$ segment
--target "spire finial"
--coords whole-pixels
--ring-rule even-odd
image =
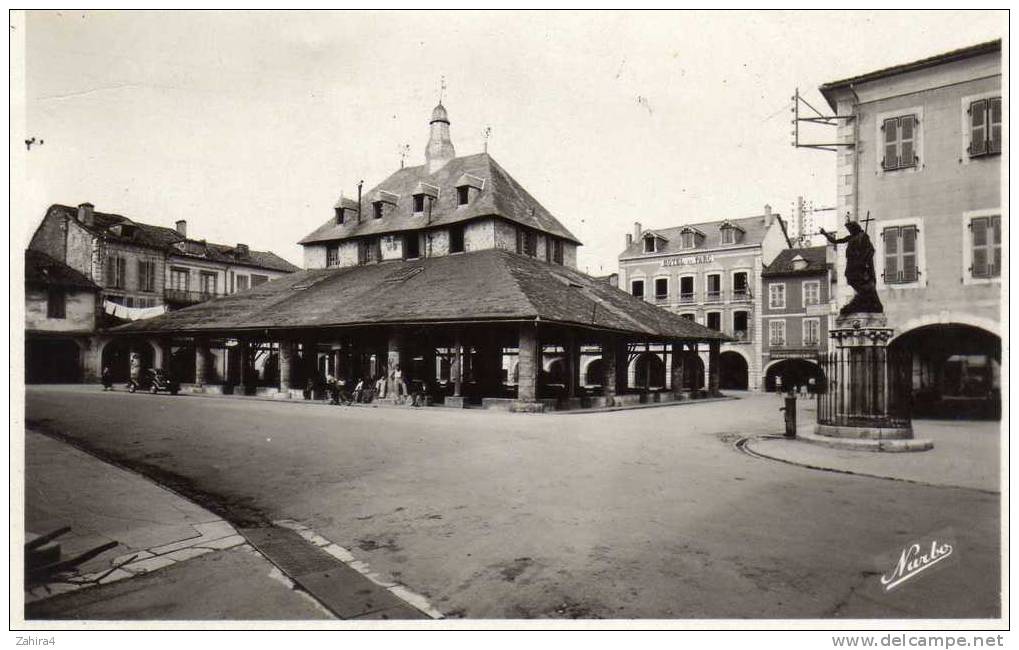
[[[483,147],[484,153],[488,153],[488,145],[492,132],[492,128],[487,125],[483,131]]]
[[[410,144],[404,144],[399,147],[400,163],[400,168],[403,169],[405,164],[405,160],[410,150]]]
[[[440,82],[439,105],[442,105],[446,88],[445,76],[441,74],[440,78]]]

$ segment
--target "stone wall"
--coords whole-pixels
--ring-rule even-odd
[[[480,250],[486,250],[495,248],[495,219],[483,219],[470,222],[465,225],[464,239],[465,247],[465,252],[470,252]]]
[[[95,329],[96,306],[96,292],[65,289],[65,318],[59,319],[47,317],[48,291],[42,288],[26,287],[25,306],[25,330],[56,332],[90,332]]]
[[[324,244],[309,244],[303,246],[303,267],[306,269],[318,269],[325,268],[327,264],[327,246]]]

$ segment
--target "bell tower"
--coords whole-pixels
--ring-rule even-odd
[[[450,136],[450,123],[446,110],[441,102],[432,111],[430,123],[430,135],[425,154],[426,163],[429,174],[435,173],[455,157],[455,151]]]

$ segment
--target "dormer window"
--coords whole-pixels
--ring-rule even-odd
[[[466,186],[457,187],[457,206],[459,207],[466,206],[469,201],[469,192],[470,188]]]
[[[439,188],[430,184],[419,182],[415,188],[412,195],[413,199],[413,214],[423,214],[439,196]],[[426,204],[426,199],[430,202]]]
[[[740,242],[744,233],[743,229],[736,225],[726,221],[720,227],[720,239],[722,245],[732,245]]]
[[[656,252],[656,241],[654,237],[648,237],[644,239],[644,253],[652,253]]]
[[[341,207],[334,208],[336,224],[341,226],[344,222],[344,209]]]
[[[682,248],[686,249],[690,249],[695,248],[696,244],[695,235],[693,232],[684,232],[681,237],[681,242]]]
[[[468,205],[474,196],[480,192],[484,186],[484,179],[478,177],[471,174],[463,173],[456,182],[455,186],[457,191],[457,207],[462,207]]]
[[[382,219],[384,215],[384,203],[381,201],[376,201],[372,203],[373,209],[373,219]]]
[[[418,194],[413,197],[413,209],[414,213],[422,213],[424,210],[424,195]]]
[[[793,258],[792,263],[793,270],[797,271],[801,271],[806,269],[809,263],[801,256],[798,255]]]

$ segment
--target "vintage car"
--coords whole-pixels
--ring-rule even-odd
[[[147,390],[153,394],[156,394],[161,391],[168,392],[175,395],[179,392],[180,384],[161,368],[143,370],[138,380],[129,380],[127,388],[129,392],[133,393],[139,390]]]

